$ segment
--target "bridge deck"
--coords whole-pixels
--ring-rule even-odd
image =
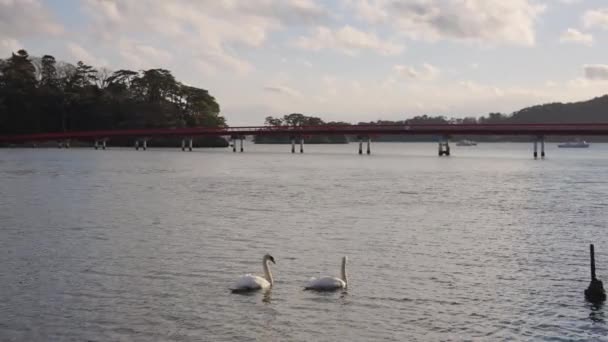
[[[340,126],[283,126],[279,127],[261,126],[252,126],[213,128],[202,127],[194,128],[176,128],[140,129],[89,131],[61,132],[15,135],[0,135],[0,142],[18,142],[68,140],[90,140],[117,137],[182,137],[205,136],[278,135],[302,136],[315,135],[360,135],[364,136],[385,135],[436,135],[441,136],[464,135],[520,135],[543,136],[552,135],[571,136],[594,135],[608,135],[608,123],[588,124],[467,124],[405,125],[362,125]]]

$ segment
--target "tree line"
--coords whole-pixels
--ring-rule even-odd
[[[315,116],[309,116],[299,113],[292,113],[280,117],[266,116],[264,124],[266,126],[278,127],[283,126],[309,126],[330,125],[334,126],[341,125],[350,125],[350,123],[333,121],[327,122],[320,118]],[[348,137],[341,135],[334,135],[322,136],[317,135],[313,136],[304,137],[305,142],[314,144],[335,143],[348,143]],[[291,137],[287,136],[254,136],[254,143],[270,144],[277,143],[290,143]]]
[[[51,55],[45,55],[40,58],[33,58],[24,50],[20,50],[6,59],[0,59],[0,134],[16,134],[92,130],[144,128],[162,128],[208,126],[214,127],[225,126],[225,119],[220,114],[220,106],[207,90],[194,87],[178,82],[168,69],[153,69],[137,71],[123,69],[112,72],[104,68],[97,69],[80,61],[75,65],[59,62]]]
[[[608,94],[585,101],[569,103],[551,103],[527,107],[509,114],[495,112],[479,117],[452,118],[445,116],[419,115],[408,119],[392,121],[388,120],[380,120],[356,123],[356,125],[402,125],[425,124],[512,124],[555,123],[608,123]],[[305,126],[328,125],[352,125],[347,122],[325,122],[322,118],[297,113],[293,113],[279,117],[267,116],[264,123],[267,126]],[[375,141],[433,141],[437,137],[423,136],[395,135],[382,135],[374,137]],[[467,136],[460,138],[472,139],[482,141],[522,141],[529,140],[529,137],[513,136]],[[277,142],[286,143],[288,138],[270,137],[265,137],[255,141],[264,142]],[[345,142],[356,139],[356,137],[337,137],[335,142]],[[606,137],[583,137],[589,140],[600,141],[608,141]],[[552,137],[553,141],[568,140],[568,137]],[[332,142],[329,137],[320,137],[322,142]]]

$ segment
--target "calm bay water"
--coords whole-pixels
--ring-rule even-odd
[[[532,161],[531,144],[482,144],[476,147],[453,147],[453,157],[437,158],[435,144],[372,144],[372,156],[357,156],[356,145],[305,145],[306,154],[291,155],[287,145],[245,145],[246,153],[199,149],[189,153],[165,149],[145,150],[29,149],[0,150],[0,341],[290,341],[607,340],[606,307],[594,307],[584,301],[583,292],[589,282],[588,243],[595,243],[599,278],[608,281],[608,177],[608,145],[594,144],[589,150],[562,150],[549,143],[547,160]],[[269,294],[233,295],[227,289],[239,275],[251,272],[262,274],[261,257],[268,252],[275,256],[275,286]],[[348,254],[349,290],[345,293],[311,293],[300,290],[311,276],[339,274],[340,256]]]

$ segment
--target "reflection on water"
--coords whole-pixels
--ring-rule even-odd
[[[591,303],[587,303],[587,305],[590,311],[589,315],[589,319],[595,323],[600,323],[604,324],[605,323],[604,316],[604,304]]]
[[[267,304],[269,304],[271,303],[272,295],[271,297],[272,291],[270,290],[268,290],[263,293],[263,297],[262,301]]]
[[[608,146],[596,144],[586,151],[561,151],[549,144],[547,160],[532,161],[530,144],[483,144],[467,149],[454,148],[451,158],[436,158],[436,144],[374,144],[371,156],[356,156],[356,145],[309,145],[305,154],[290,155],[288,146],[246,146],[245,153],[199,150],[188,154],[170,150],[10,150],[0,150],[0,341],[154,340],[171,341],[312,341],[519,340],[603,340],[608,333],[603,306],[585,304],[583,292],[588,280],[588,243],[595,243],[599,279],[608,279],[608,241],[605,231],[608,221],[608,184],[604,173],[608,166]],[[272,269],[275,281],[272,291],[233,296],[228,289],[241,273],[259,270],[260,256],[270,252],[279,262]],[[301,290],[317,270],[334,270],[336,261],[345,254],[351,259],[348,291],[318,293]]]

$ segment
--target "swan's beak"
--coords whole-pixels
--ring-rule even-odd
[[[276,264],[276,263],[273,257],[270,257],[270,261],[274,264]]]

